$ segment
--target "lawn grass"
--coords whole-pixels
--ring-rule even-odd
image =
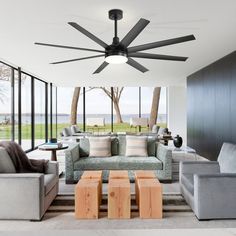
[[[113,126],[113,132],[136,132],[135,128],[130,128],[130,127],[129,123],[124,123],[118,124],[114,123]],[[9,140],[11,137],[11,125],[0,125],[0,140]],[[36,124],[35,127],[35,139],[44,139],[45,137],[45,124]],[[22,139],[31,139],[31,125],[29,124],[24,124],[26,125],[22,125]],[[60,133],[65,127],[69,127],[70,125],[69,123],[65,123],[63,124],[57,124],[58,137],[60,137]],[[106,126],[104,127],[98,127],[100,132],[110,132],[111,130],[111,124],[106,124]],[[161,127],[166,127],[166,123],[158,123],[157,125]],[[56,125],[54,123],[53,126],[53,136],[55,136]],[[143,133],[148,131],[148,129],[146,128],[142,128]],[[17,125],[15,127],[16,132],[15,134],[17,138],[17,133],[18,129]],[[83,131],[83,126],[82,124],[78,124],[78,125]],[[86,127],[86,130],[91,131],[93,130],[89,127]],[[98,129],[94,129],[95,133]]]

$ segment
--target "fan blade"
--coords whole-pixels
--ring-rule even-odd
[[[96,74],[101,72],[109,63],[108,63],[104,61],[96,70],[93,74]]]
[[[108,47],[108,45],[104,42],[91,33],[89,32],[85,29],[76,23],[74,22],[68,22],[69,26],[70,25],[82,33],[88,37],[92,40],[94,41],[104,48]]]
[[[128,48],[128,52],[134,52],[146,50],[156,48],[170,45],[175,44],[176,44],[193,40],[195,40],[195,39],[194,35],[189,35],[187,36],[176,38],[160,41],[146,44],[145,44]]]
[[[181,61],[185,61],[189,58],[187,57],[173,56],[167,55],[163,55],[157,54],[145,53],[138,52],[134,53],[130,53],[128,54],[130,58],[131,57],[141,58],[148,59],[153,59],[166,60]]]
[[[64,63],[77,61],[82,60],[95,58],[99,57],[103,57],[106,55],[94,55],[96,56],[92,56],[80,58],[68,60],[61,61],[50,63],[51,64],[59,64]]]
[[[50,44],[35,42],[36,45],[46,46],[55,47],[62,48],[71,49],[80,50],[89,51],[96,52],[105,53],[105,51],[98,50],[94,49],[82,48],[69,46],[59,45],[54,44]]]
[[[128,58],[128,61],[126,63],[138,70],[144,73],[148,71],[148,69],[143,66],[133,59],[132,58]]]
[[[122,40],[120,43],[121,44],[125,47],[128,47],[131,43],[141,32],[147,25],[147,24],[151,22],[145,19],[141,18],[136,24],[127,34]]]

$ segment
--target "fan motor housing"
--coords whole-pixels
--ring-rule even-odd
[[[119,9],[113,9],[108,12],[109,18],[109,19],[114,20],[121,20],[123,17],[123,11]]]

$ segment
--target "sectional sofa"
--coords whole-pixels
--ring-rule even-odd
[[[103,170],[103,180],[105,183],[108,179],[109,170],[128,170],[131,181],[133,181],[133,170],[154,170],[159,180],[163,182],[171,182],[172,178],[172,151],[166,146],[157,142],[157,140],[153,138],[147,138],[147,148],[148,156],[144,157],[129,157],[125,156],[126,146],[126,139],[125,135],[123,136],[113,137],[111,141],[111,149],[112,157],[89,157],[89,139],[87,138],[81,139],[79,143],[71,145],[65,152],[66,164],[65,172],[66,176],[66,183],[69,184],[77,183],[84,171],[89,170]]]

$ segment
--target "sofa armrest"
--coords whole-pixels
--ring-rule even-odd
[[[44,211],[44,174],[34,173],[23,173],[25,174],[17,173],[12,174],[0,174],[0,187],[1,191],[0,198],[0,219],[31,219],[40,220],[43,215]]]
[[[50,161],[49,163],[48,161],[48,166],[45,174],[55,174],[57,177],[59,174],[59,163],[55,161]]]
[[[194,203],[195,213],[199,219],[204,219],[225,218],[236,218],[236,206],[235,202],[236,196],[236,174],[224,174],[218,173],[220,174],[206,174],[194,175]]]
[[[157,141],[156,157],[161,161],[163,166],[162,169],[163,174],[164,174],[163,178],[171,180],[172,178],[172,150],[167,147],[169,146],[164,146],[164,145],[158,142]]]
[[[215,161],[181,161],[180,164],[180,172],[179,170],[180,175],[183,174],[209,174],[220,173],[220,170],[219,163]]]
[[[74,163],[79,160],[80,155],[79,150],[79,144],[77,143],[78,144],[73,144],[69,146],[69,147],[65,152],[65,167],[66,183],[74,183]]]

